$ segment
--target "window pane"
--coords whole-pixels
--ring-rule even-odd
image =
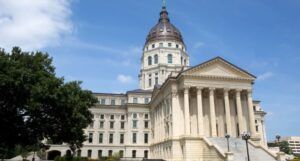
[[[113,143],[113,134],[110,134],[109,137],[109,143]]]
[[[133,120],[133,128],[136,129],[137,127],[137,120]]]
[[[102,121],[100,121],[100,129],[103,129],[104,127],[104,122]]]
[[[133,143],[136,143],[137,139],[137,133],[133,133],[133,134],[132,138],[133,136],[132,140],[133,138]]]
[[[92,150],[88,150],[88,157],[91,158],[92,154]]]
[[[93,133],[89,133],[89,137],[88,142],[91,143],[93,142]]]
[[[99,143],[103,143],[103,133],[100,133],[99,136]]]
[[[148,58],[148,65],[152,65],[152,57],[150,55]]]
[[[168,63],[171,64],[172,64],[172,54],[168,54]]]
[[[133,103],[137,103],[137,98],[133,98]]]
[[[111,101],[111,105],[115,105],[115,99],[112,99]]]
[[[157,64],[158,62],[158,55],[155,55],[154,58],[154,64]]]

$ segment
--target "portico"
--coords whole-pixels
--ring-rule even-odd
[[[253,136],[256,136],[253,106],[251,102],[252,98],[251,89],[240,89],[218,88],[214,87],[192,86],[187,86],[183,88],[184,102],[184,119],[185,135],[201,136],[212,137],[224,137],[226,133],[232,136],[239,137],[244,132],[250,131]],[[195,108],[197,112],[196,114],[197,122],[191,122],[191,118],[193,114],[191,108]],[[208,114],[209,119],[209,129],[205,128],[205,123],[208,123],[204,116]],[[190,104],[195,104],[191,102],[196,95],[196,107],[191,106]],[[197,129],[197,133],[192,133],[192,128],[198,128]],[[208,99],[208,104],[202,101]],[[237,126],[233,129],[232,124]],[[206,130],[210,132],[205,134],[205,133]],[[242,98],[240,97],[244,97],[242,105]],[[245,107],[245,102],[248,104]],[[224,103],[217,103],[221,101]],[[230,104],[231,101],[234,104]],[[204,111],[209,111],[205,113]]]

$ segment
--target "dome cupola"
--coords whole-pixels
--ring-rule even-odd
[[[171,24],[170,20],[168,16],[168,13],[165,6],[164,7],[163,5],[162,10],[160,13],[160,17],[158,22],[150,31],[147,37],[146,41],[146,45],[153,42],[158,41],[177,41],[182,43],[183,44],[184,44],[182,36],[179,30],[172,24]]]

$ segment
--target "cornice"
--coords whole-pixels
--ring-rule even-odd
[[[226,80],[230,80],[245,81],[252,81],[255,80],[250,78],[234,77],[221,76],[207,75],[203,75],[187,74],[182,74],[182,76],[190,78],[202,78],[211,79]]]

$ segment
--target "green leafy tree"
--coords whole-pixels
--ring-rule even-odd
[[[9,158],[13,154],[13,150],[16,145],[20,145],[24,147],[38,144],[42,140],[46,139],[55,144],[64,142],[69,144],[73,151],[77,148],[82,146],[82,143],[86,138],[82,129],[92,122],[92,115],[89,110],[97,101],[90,91],[84,90],[80,87],[81,82],[76,81],[65,83],[63,78],[56,77],[55,68],[52,64],[52,60],[47,53],[37,52],[24,52],[19,48],[15,46],[10,53],[6,53],[3,49],[0,49],[0,129],[6,129],[1,131],[0,140],[0,157],[5,158]]]
[[[278,143],[280,150],[281,151],[286,153],[287,154],[292,154],[292,151],[290,147],[289,146],[289,145],[287,141],[283,141]]]

